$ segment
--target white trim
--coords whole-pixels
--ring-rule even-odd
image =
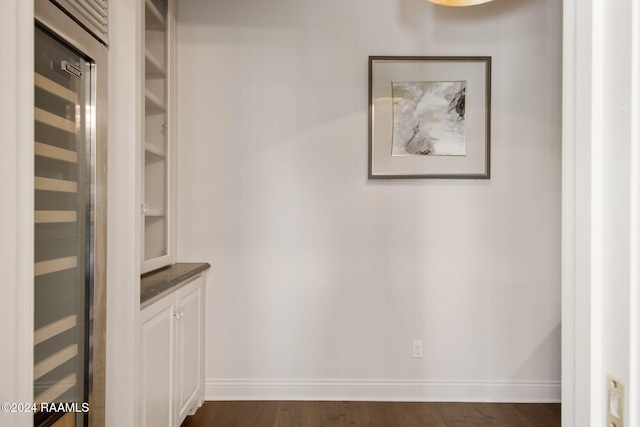
[[[207,379],[205,383],[205,400],[274,400],[379,401],[445,401],[468,402],[520,402],[537,403],[560,402],[561,394],[561,385],[559,381],[538,382],[502,381],[480,381],[462,382],[452,381],[384,380],[271,380],[234,379]]]
[[[636,54],[631,57],[631,132],[630,143],[631,147],[630,166],[631,175],[630,190],[631,219],[630,230],[630,239],[631,243],[630,252],[630,305],[629,309],[630,317],[630,353],[629,384],[626,404],[629,410],[629,425],[640,425],[640,363],[640,263],[636,261],[640,258],[640,105],[640,55]],[[639,52],[640,46],[640,0],[633,0],[632,7],[631,27],[632,35],[631,52]]]
[[[109,132],[108,169],[107,282],[106,377],[106,427],[129,427],[140,426],[140,372],[139,367],[141,354],[140,323],[140,216],[139,212],[140,202],[139,186],[140,178],[140,144],[131,142],[142,140],[141,123],[142,100],[139,95],[143,89],[141,43],[142,1],[115,1],[110,3],[110,21],[118,24],[110,27],[108,100],[109,98],[108,125]]]
[[[604,163],[604,101],[605,36],[605,0],[592,0],[592,13],[590,23],[590,90],[590,97],[586,106],[590,111],[590,115],[583,116],[582,125],[586,127],[590,125],[589,144],[581,144],[580,149],[587,148],[590,152],[589,177],[581,180],[576,184],[581,185],[589,184],[590,198],[589,214],[590,218],[590,277],[589,286],[582,289],[583,293],[589,295],[590,331],[590,418],[592,425],[599,425],[601,420],[605,420],[606,382],[603,361],[603,311],[604,243],[604,184],[605,180]]]
[[[34,8],[32,2],[16,1],[17,15],[15,22],[17,30],[17,57],[14,65],[19,79],[13,81],[16,85],[17,102],[16,141],[18,147],[17,166],[18,170],[16,184],[18,195],[15,206],[17,214],[16,229],[17,245],[15,254],[17,258],[16,291],[17,296],[15,308],[16,314],[11,323],[16,326],[17,338],[15,345],[16,362],[13,366],[18,382],[15,386],[17,402],[25,398],[33,397],[33,387],[34,293],[33,287],[34,279],[34,233],[33,224],[34,219],[33,184],[34,168],[33,164],[34,154],[34,121],[33,110],[34,88],[33,78],[34,62]],[[17,426],[26,420],[31,421],[31,416],[25,415],[13,425]],[[5,348],[12,348],[11,344],[4,342]]]
[[[2,298],[0,302],[0,322],[3,326],[0,335],[4,350],[0,352],[0,402],[33,402],[33,182],[33,28],[34,23],[33,2],[10,0],[0,2],[0,47],[5,63],[12,65],[0,69],[0,85],[3,95],[0,101],[0,127],[3,131],[0,164],[0,190],[5,206],[0,215],[0,267],[3,273]],[[0,413],[0,425],[29,426],[33,424],[33,416],[29,413]]]
[[[576,7],[575,0],[565,0],[563,6],[563,122],[562,167],[562,321],[562,401],[563,405],[562,416],[562,424],[566,426],[575,426],[575,418],[576,398],[575,394],[576,376],[575,354],[576,340],[576,293],[575,289],[576,271],[576,226],[575,222],[576,204],[575,195],[576,175],[575,149],[576,131],[576,46],[577,40]]]
[[[596,154],[602,151],[602,121],[600,112],[602,95],[603,17],[603,0],[564,0],[563,25],[563,131],[562,262],[562,425],[568,427],[597,425],[594,420],[602,419],[603,385],[601,344],[602,340],[602,311],[600,302],[602,289],[601,241],[602,201],[602,172],[601,157]]]

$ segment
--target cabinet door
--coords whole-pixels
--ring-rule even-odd
[[[173,138],[173,80],[172,76],[174,40],[173,31],[174,21],[173,0],[141,0],[145,3],[144,12],[144,102],[143,106],[144,116],[143,164],[141,166],[143,171],[141,191],[142,199],[141,213],[143,217],[141,230],[142,234],[142,274],[172,263],[173,229],[172,214],[174,209]]]
[[[90,158],[96,147],[96,130],[92,123],[92,112],[96,106],[95,92],[97,64],[90,62],[72,46],[66,44],[37,24],[34,35],[34,160],[33,164],[34,238],[34,349],[33,392],[36,403],[85,403],[91,390],[87,385],[91,381],[90,348],[94,348],[93,319],[96,283],[93,266],[95,254],[93,240],[96,233],[93,172]],[[34,425],[49,425],[55,414],[42,411],[35,414]],[[87,418],[82,414],[76,414],[78,425],[87,426]],[[50,10],[42,9],[44,15]]]
[[[201,403],[203,395],[203,354],[204,318],[203,313],[204,293],[203,278],[199,277],[177,292],[177,309],[179,314],[177,338],[177,375],[178,426],[186,416],[194,413]]]
[[[141,368],[142,380],[141,400],[143,405],[142,416],[142,426],[154,427],[173,426],[175,418],[173,394],[174,381],[175,327],[175,295],[170,295],[143,310],[141,314],[142,324],[142,364]]]

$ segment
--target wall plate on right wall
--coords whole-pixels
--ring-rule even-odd
[[[607,427],[624,427],[624,385],[619,381],[611,376],[607,376]]]

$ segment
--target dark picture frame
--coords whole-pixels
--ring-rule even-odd
[[[369,179],[439,178],[444,179],[490,179],[491,56],[369,56]]]

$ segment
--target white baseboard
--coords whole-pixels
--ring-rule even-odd
[[[205,383],[205,400],[281,400],[372,401],[479,402],[517,402],[538,403],[561,402],[561,381],[537,382],[462,382],[367,380],[261,380],[239,379],[207,379]]]

